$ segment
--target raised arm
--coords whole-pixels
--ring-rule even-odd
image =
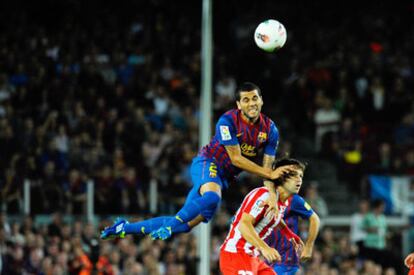
[[[263,167],[267,169],[272,169],[272,165],[275,159],[275,156],[264,154],[263,159]],[[264,181],[264,185],[268,188],[269,192],[274,193],[276,193],[275,187],[273,182],[266,179]]]
[[[240,221],[239,229],[242,236],[245,240],[257,248],[265,259],[271,262],[278,261],[282,260],[279,254],[275,249],[268,246],[260,237],[255,230],[254,227],[255,218],[251,215],[247,213],[243,213],[242,217]]]
[[[270,167],[263,167],[255,163],[242,155],[241,150],[239,144],[235,145],[229,145],[225,146],[227,152],[233,165],[239,168],[248,172],[259,176],[266,179],[274,179],[278,178],[283,174],[294,168],[291,166],[284,166],[279,168],[275,170],[271,170],[271,164]]]
[[[239,145],[238,144],[236,145],[231,145],[225,146],[227,152],[233,165],[241,169],[251,173],[267,179],[270,179],[272,175],[272,171],[270,167],[263,167],[255,163],[242,155],[241,150]]]

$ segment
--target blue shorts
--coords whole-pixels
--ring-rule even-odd
[[[295,275],[298,270],[299,270],[299,266],[287,265],[277,264],[273,266],[274,271],[279,275]]]
[[[190,171],[193,184],[193,186],[188,195],[186,200],[185,205],[189,202],[197,198],[201,197],[199,191],[202,185],[209,182],[213,182],[218,184],[222,189],[227,187],[227,181],[220,174],[214,159],[210,159],[202,157],[195,157],[193,160]],[[201,214],[205,220],[204,222],[208,222],[214,215],[219,205],[213,209],[207,209],[202,211]]]

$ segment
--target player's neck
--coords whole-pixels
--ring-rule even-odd
[[[260,116],[260,115],[253,119],[251,119],[243,114],[243,112],[240,112],[241,117],[242,119],[246,124],[253,125],[257,122]]]
[[[278,187],[279,196],[279,200],[283,202],[285,202],[292,194],[286,190],[281,186]]]

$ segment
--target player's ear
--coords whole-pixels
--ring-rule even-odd
[[[241,110],[241,106],[239,101],[237,99],[236,103],[239,110]]]

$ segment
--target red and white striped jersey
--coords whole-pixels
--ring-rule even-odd
[[[234,253],[243,252],[250,255],[258,256],[259,252],[253,245],[249,243],[243,238],[239,229],[240,221],[243,213],[247,213],[251,215],[255,218],[254,227],[260,238],[264,240],[272,231],[274,227],[278,225],[282,218],[285,210],[288,205],[288,199],[284,202],[278,201],[278,206],[279,210],[277,215],[271,218],[271,214],[265,216],[266,208],[268,207],[260,207],[262,202],[268,199],[269,195],[269,192],[266,187],[261,187],[253,190],[245,197],[240,207],[236,213],[230,228],[230,231],[221,247],[222,250]]]

